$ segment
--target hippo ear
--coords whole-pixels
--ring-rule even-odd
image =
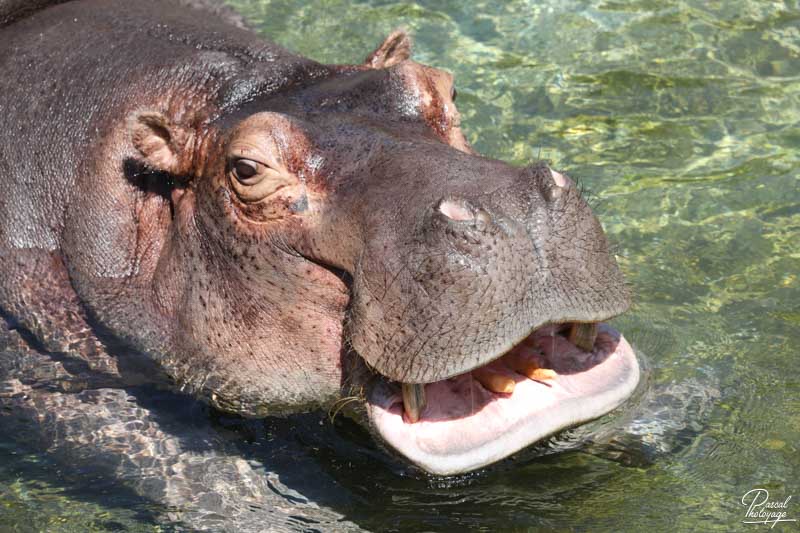
[[[185,175],[189,173],[188,162],[192,159],[188,151],[193,135],[190,131],[169,121],[163,114],[156,112],[140,112],[132,115],[129,120],[128,125],[132,143],[148,167],[174,175]]]
[[[389,67],[407,59],[411,56],[411,49],[412,45],[411,40],[407,33],[403,29],[398,29],[391,33],[378,48],[369,55],[365,60],[365,64],[373,68],[384,68]]]

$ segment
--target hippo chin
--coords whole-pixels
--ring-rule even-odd
[[[223,411],[254,418],[330,407],[352,396],[351,415],[368,425],[378,440],[427,472],[449,476],[488,465],[557,432],[608,413],[630,396],[640,379],[636,356],[622,335],[603,322],[629,308],[629,294],[601,226],[570,177],[539,163],[520,168],[475,154],[461,133],[452,76],[410,60],[410,38],[396,31],[359,65],[324,65],[293,54],[242,29],[171,2],[78,0],[59,4],[0,13],[0,185],[0,309],[10,324],[27,331],[47,351],[76,364],[59,380],[82,390],[156,383],[189,392]]]
[[[495,462],[559,431],[605,414],[621,404],[634,390],[639,380],[639,370],[633,350],[621,335],[607,325],[601,325],[594,348],[588,352],[578,348],[553,326],[538,329],[510,352],[476,370],[424,386],[427,403],[416,423],[411,423],[408,414],[404,414],[402,393],[385,381],[372,388],[367,397],[367,410],[373,427],[383,440],[414,464],[431,473],[442,475],[463,473]],[[524,357],[533,352],[532,365],[519,365],[520,353]]]

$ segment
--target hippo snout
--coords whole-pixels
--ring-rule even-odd
[[[611,255],[601,227],[570,178],[540,163],[521,169],[452,150],[448,162],[441,153],[430,173],[441,177],[416,188],[410,183],[421,168],[404,176],[395,175],[390,187],[400,197],[393,203],[385,195],[359,197],[359,203],[378,202],[371,207],[360,208],[366,219],[360,231],[341,231],[345,234],[367,236],[366,240],[347,246],[355,255],[348,335],[352,345],[371,367],[390,379],[402,382],[427,383],[462,374],[498,357],[536,329],[548,323],[575,321],[595,322],[620,313],[628,307],[628,293]],[[441,176],[442,167],[454,171]]]

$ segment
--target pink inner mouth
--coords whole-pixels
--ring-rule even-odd
[[[535,442],[567,428],[606,414],[622,403],[634,391],[639,379],[639,367],[632,348],[619,333],[608,325],[601,324],[592,352],[585,352],[568,341],[558,326],[546,326],[535,331],[509,353],[483,367],[515,382],[512,394],[488,390],[471,372],[425,385],[427,403],[417,422],[411,423],[405,414],[399,387],[385,383],[376,386],[368,399],[368,412],[373,425],[388,444],[421,468],[435,474],[446,475],[469,471],[499,460]],[[509,369],[508,359],[521,355],[540,367],[554,370],[557,375],[548,379],[535,380]]]

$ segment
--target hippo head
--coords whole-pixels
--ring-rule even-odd
[[[451,75],[409,60],[409,38],[396,31],[362,65],[328,67],[322,75],[220,113],[195,128],[159,112],[139,111],[130,118],[129,129],[136,156],[147,166],[172,176],[172,220],[153,283],[165,309],[171,310],[175,325],[161,362],[173,378],[220,409],[252,417],[329,407],[346,396],[359,398],[362,416],[378,439],[419,467],[438,475],[465,472],[493,462],[553,433],[608,413],[630,395],[640,377],[636,359],[625,339],[601,321],[626,311],[630,298],[601,226],[571,179],[541,163],[519,168],[475,154],[461,134]]]

